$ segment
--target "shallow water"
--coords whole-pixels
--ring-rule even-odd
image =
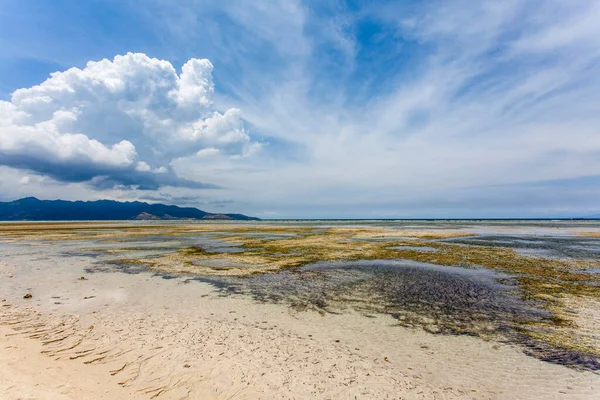
[[[490,235],[482,236],[461,238],[443,239],[442,242],[474,246],[497,247],[505,247],[515,249],[523,254],[527,254],[545,257],[554,258],[595,259],[600,259],[600,239],[596,238],[575,237],[563,236],[535,236],[529,237],[525,236]]]
[[[522,346],[527,354],[549,362],[595,371],[600,370],[600,363],[595,356],[557,347],[545,341],[534,339],[522,331],[536,323],[545,322],[552,323],[553,316],[540,302],[525,298],[514,276],[498,273],[490,269],[442,266],[405,260],[349,261],[347,262],[321,262],[271,274],[253,275],[248,277],[198,276],[189,279],[208,283],[216,287],[223,296],[249,295],[259,302],[285,303],[298,312],[309,309],[327,313],[340,313],[349,308],[360,312],[366,317],[382,314],[390,315],[397,320],[398,325],[415,328],[422,328],[430,333],[468,335],[490,338]]]
[[[504,331],[515,325],[550,317],[549,313],[536,307],[535,303],[523,301],[516,281],[511,276],[486,269],[474,268],[448,267],[405,260],[378,260],[380,261],[324,262],[307,265],[298,269],[248,277],[196,277],[195,279],[213,284],[225,294],[236,293],[249,294],[259,301],[285,302],[297,309],[311,308],[327,312],[338,312],[347,307],[352,307],[366,313],[385,313],[393,316],[402,325],[423,327],[432,332],[480,335]]]

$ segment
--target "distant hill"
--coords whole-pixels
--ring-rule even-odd
[[[0,202],[0,220],[9,221],[39,221],[82,220],[177,220],[182,219],[205,220],[258,220],[258,218],[249,217],[241,214],[213,214],[194,208],[157,204],[150,204],[143,202],[121,202],[109,200],[89,201],[41,200],[34,197],[29,197],[9,202]]]

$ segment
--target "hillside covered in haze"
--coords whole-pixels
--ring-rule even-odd
[[[0,220],[9,221],[50,221],[73,220],[175,220],[180,219],[203,220],[257,220],[259,219],[240,214],[219,214],[209,213],[196,208],[159,204],[151,204],[143,202],[121,202],[109,200],[89,201],[41,200],[34,197],[30,197],[8,202],[0,202]]]

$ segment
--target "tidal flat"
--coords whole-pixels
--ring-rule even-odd
[[[12,324],[35,337],[47,335],[45,342],[61,344],[60,327],[68,317],[95,319],[93,331],[104,333],[94,340],[109,341],[116,316],[145,314],[156,329],[159,314],[182,322],[201,312],[206,329],[222,331],[223,320],[243,330],[267,318],[271,329],[283,329],[295,338],[300,330],[333,331],[339,338],[333,348],[304,350],[317,354],[324,351],[334,359],[343,352],[371,346],[371,355],[385,361],[380,366],[365,366],[363,378],[319,383],[321,392],[308,391],[308,379],[292,378],[294,389],[279,396],[316,397],[342,393],[341,397],[380,395],[394,398],[392,393],[416,394],[405,387],[403,392],[392,384],[389,392],[371,381],[369,369],[392,368],[387,373],[423,368],[427,360],[437,365],[436,377],[416,383],[410,373],[404,380],[420,390],[437,390],[441,397],[458,398],[481,394],[481,398],[510,398],[511,385],[531,384],[531,399],[539,389],[535,380],[528,383],[511,374],[513,382],[504,384],[471,371],[480,388],[468,389],[474,378],[455,376],[444,370],[443,360],[453,348],[464,348],[464,354],[486,364],[484,370],[504,376],[512,367],[545,373],[547,396],[561,398],[567,381],[572,383],[564,398],[588,398],[600,385],[600,221],[286,221],[222,223],[152,222],[0,224],[3,313],[0,325]],[[176,360],[187,366],[180,376],[184,385],[162,376],[165,390],[135,392],[135,396],[158,395],[168,398],[191,387],[211,399],[231,393],[211,377],[195,382],[190,371],[192,361]],[[420,350],[405,347],[403,355],[373,342],[342,350],[337,342],[366,341],[348,328],[366,324],[372,335],[410,342],[418,334]],[[81,348],[95,333],[83,333],[74,325],[70,328],[81,343],[62,351],[79,361],[106,362],[99,349]],[[137,361],[116,353],[108,357],[115,365],[123,361],[124,370],[135,367]],[[471,361],[458,355],[445,361],[460,371]],[[50,329],[37,334],[32,321],[41,318]],[[274,382],[256,377],[249,385],[255,389]],[[233,397],[254,398],[245,387]],[[135,377],[131,382],[161,375],[153,370],[147,377]],[[133,293],[123,289],[122,282],[137,288]],[[217,395],[209,397],[206,387],[216,388]],[[419,354],[433,346],[438,354]],[[61,287],[85,301],[61,293]],[[101,307],[88,314],[88,303]],[[393,367],[388,356],[382,353],[396,354]],[[444,391],[441,386],[451,383],[453,389]],[[231,352],[240,343],[230,341]],[[31,300],[22,299],[25,293],[32,293]],[[152,299],[162,307],[148,305]],[[268,368],[268,355],[261,361]],[[252,324],[242,319],[256,317]],[[483,346],[489,350],[473,354]],[[92,288],[89,282],[103,282]],[[207,314],[200,306],[214,310]],[[168,348],[158,340],[156,346]],[[225,314],[220,305],[229,307]]]

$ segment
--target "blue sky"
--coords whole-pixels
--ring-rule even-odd
[[[84,1],[0,0],[0,201],[31,195],[42,198],[143,200],[195,206],[211,211],[243,212],[266,218],[554,217],[600,214],[600,0],[414,1],[308,1],[96,0]]]

